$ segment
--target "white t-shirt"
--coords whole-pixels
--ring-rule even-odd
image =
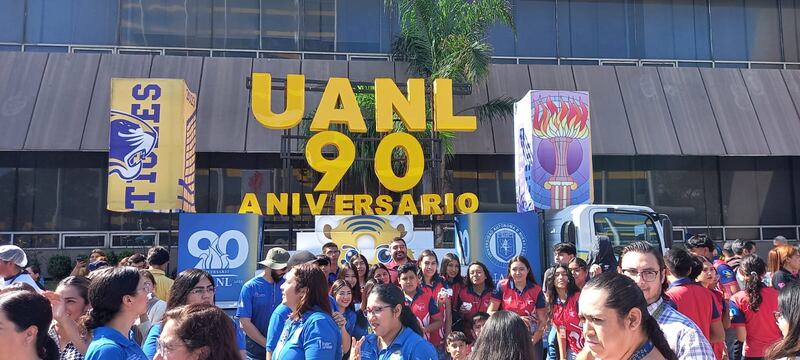
[[[15,283],[26,283],[30,285],[39,293],[44,292],[39,287],[39,286],[35,281],[30,275],[31,274],[23,273],[18,275],[7,280],[3,278],[3,288],[11,285]]]

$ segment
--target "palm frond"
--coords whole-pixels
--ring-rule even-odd
[[[486,122],[484,121],[492,122],[497,121],[509,116],[513,116],[513,107],[516,100],[510,97],[503,97],[499,98],[490,99],[487,103],[467,108],[459,112],[459,115],[473,110],[479,121]]]

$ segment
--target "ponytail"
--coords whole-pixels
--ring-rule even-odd
[[[117,311],[108,311],[92,308],[86,316],[83,317],[83,327],[88,331],[92,331],[97,328],[104,326],[112,320],[117,313]]]
[[[664,335],[664,334],[656,320],[653,316],[642,314],[647,317],[643,322],[643,327],[648,337],[658,351],[668,360],[678,360],[677,356],[671,348]]]
[[[418,320],[409,307],[401,303],[400,321],[402,325],[411,329],[416,333],[421,336],[423,336],[423,332]]]
[[[57,344],[48,334],[44,329],[38,329],[40,330],[37,334],[36,345],[37,355],[40,359],[45,360],[58,360],[60,357],[60,352]]]
[[[758,255],[752,254],[746,256],[742,259],[740,267],[745,273],[747,277],[745,286],[745,290],[749,300],[749,307],[751,311],[758,312],[762,299],[761,291],[764,286],[762,282],[762,277],[766,271],[766,264]]]

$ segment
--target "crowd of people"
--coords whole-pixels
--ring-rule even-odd
[[[31,273],[24,250],[12,245],[0,246],[0,347],[6,357],[16,359],[329,359],[499,359],[507,360],[538,359],[790,359],[800,356],[800,252],[778,237],[766,260],[755,254],[755,242],[738,240],[719,246],[705,235],[696,235],[666,253],[646,242],[633,242],[615,252],[607,238],[599,237],[587,261],[578,257],[574,244],[560,243],[553,248],[554,264],[539,282],[529,260],[520,255],[509,260],[506,274],[496,279],[481,261],[463,266],[453,253],[439,258],[435,251],[424,250],[413,260],[402,237],[390,243],[391,262],[371,265],[360,253],[343,260],[336,243],[324,244],[321,254],[272,248],[261,263],[265,271],[242,285],[239,304],[234,317],[215,306],[215,281],[212,275],[200,269],[188,269],[169,279],[169,253],[159,246],[127,258],[118,266],[109,265],[102,250],[94,250],[88,259],[78,259],[72,275],[60,281],[55,291],[46,291]]]

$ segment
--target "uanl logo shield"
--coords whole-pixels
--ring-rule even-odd
[[[486,233],[483,239],[486,251],[489,255],[489,259],[498,266],[505,266],[514,256],[525,255],[521,253],[526,247],[527,240],[524,235],[522,230],[514,224],[510,223],[498,223],[490,228]]]
[[[517,253],[516,235],[513,231],[507,230],[502,230],[495,233],[495,238],[497,249],[497,254],[499,258],[505,261],[510,261]]]

